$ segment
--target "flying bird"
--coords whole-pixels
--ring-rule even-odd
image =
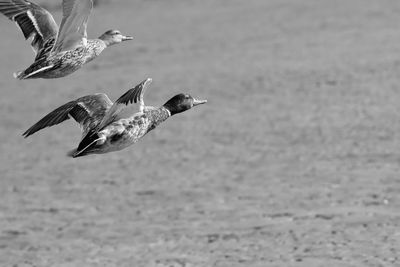
[[[128,40],[132,40],[133,37],[122,35],[120,31],[116,30],[108,30],[97,39],[87,39],[87,22],[93,6],[92,0],[62,0],[63,17],[59,28],[51,14],[47,10],[32,2],[25,0],[0,0],[0,12],[17,24],[22,31],[25,39],[32,39],[31,45],[35,53],[35,60],[26,70],[14,73],[14,77],[18,79],[49,78],[58,78],[66,76],[74,72],[95,58],[107,47]]]
[[[82,138],[77,148],[71,151],[68,155],[74,158],[91,154],[101,154],[121,150],[139,141],[143,136],[173,115],[183,112],[190,109],[195,106],[206,103],[208,100],[198,100],[187,94],[177,94],[160,107],[145,106],[143,95],[146,89],[153,80],[148,78],[124,94],[113,104],[105,94],[88,95],[69,102],[55,109],[27,130],[23,135],[25,138],[44,128],[55,125],[67,120],[71,117],[80,124],[82,132]],[[133,103],[139,103],[139,110],[136,112],[128,111],[127,106]]]

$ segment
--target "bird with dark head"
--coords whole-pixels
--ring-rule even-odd
[[[15,78],[22,79],[45,78],[58,78],[66,76],[74,72],[98,56],[108,46],[125,41],[134,39],[132,37],[122,35],[118,30],[112,30],[105,32],[99,39],[87,39],[87,24],[93,5],[92,0],[62,0],[63,16],[59,29],[51,14],[44,8],[34,3],[27,0],[0,0],[0,12],[18,25],[24,35],[25,39],[32,39],[32,47],[35,53],[35,59],[33,63],[23,71],[18,72],[14,74]]]
[[[181,94],[183,93],[176,95],[169,100],[162,106],[166,108],[166,109],[170,111],[171,115],[175,115],[175,114],[183,112],[190,109],[195,106],[206,103],[208,101],[204,100],[198,100],[187,94]]]
[[[145,135],[171,116],[188,110],[198,105],[207,103],[207,100],[198,100],[187,94],[177,94],[160,107],[145,106],[144,101],[144,91],[153,80],[148,78],[133,88],[129,90],[113,103],[109,99],[105,94],[88,95],[69,102],[63,105],[51,112],[27,130],[23,135],[27,137],[44,128],[58,124],[72,117],[80,124],[82,131],[82,138],[77,148],[68,154],[73,157],[79,157],[91,154],[102,154],[123,149],[137,142]],[[127,112],[127,106],[132,103],[139,103],[139,108],[138,112],[134,113]]]

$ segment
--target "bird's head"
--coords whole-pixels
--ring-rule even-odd
[[[193,107],[198,105],[207,103],[207,100],[200,100],[196,99],[191,96],[190,95],[181,93],[181,94],[176,95],[166,102],[163,106],[170,111],[171,115],[172,115],[183,112],[192,108]]]
[[[107,47],[108,46],[119,43],[129,40],[133,40],[133,37],[129,36],[126,36],[122,34],[121,33],[119,30],[109,30],[107,31],[98,38],[102,40],[106,43]]]

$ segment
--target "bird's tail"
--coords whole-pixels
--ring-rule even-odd
[[[67,155],[74,158],[84,156],[91,154],[98,153],[99,149],[103,143],[104,143],[106,138],[104,136],[100,137],[97,132],[89,132],[82,140],[76,149],[72,150],[67,153]]]
[[[25,78],[26,74],[22,71],[18,71],[18,72],[13,73],[14,78],[21,80],[23,80]]]
[[[69,150],[71,151],[67,152],[67,156],[70,157],[75,158],[77,153],[77,149],[72,149],[74,150]]]
[[[72,149],[74,150],[69,150],[71,151],[67,152],[67,156],[70,157],[75,158],[87,155],[88,154],[90,154],[86,151],[79,151],[76,149]]]

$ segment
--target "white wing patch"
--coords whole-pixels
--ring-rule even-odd
[[[36,30],[42,38],[43,40],[43,35],[38,25],[36,20],[31,11],[32,10],[28,10],[27,13],[28,16],[34,26]]]
[[[80,103],[76,103],[85,110],[89,115],[90,116],[94,115],[92,114],[93,112],[87,108],[85,104],[82,102],[78,102]]]

